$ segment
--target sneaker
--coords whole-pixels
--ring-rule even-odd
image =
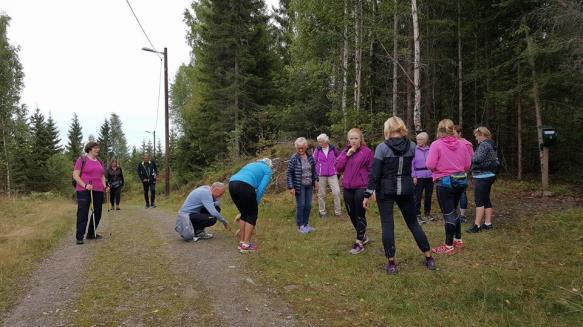
[[[493,225],[491,223],[490,225],[482,224],[480,227],[480,229],[485,230],[489,230],[493,229]]]
[[[461,239],[459,240],[455,240],[454,238],[453,244],[454,248],[464,248],[464,243]]]
[[[151,208],[156,208],[156,206],[157,205],[153,204],[152,203]]]
[[[309,231],[305,226],[302,226],[298,227],[298,232],[301,234],[305,234],[309,233]]]
[[[147,205],[146,204],[145,209],[149,209],[150,207],[151,206]]]
[[[430,270],[436,270],[436,267],[435,262],[433,257],[429,257],[431,258],[426,258],[425,262],[425,266]]]
[[[392,262],[392,263],[390,262],[384,266],[385,271],[390,275],[394,275],[397,274],[397,270],[396,263]]]
[[[121,210],[120,207],[116,207],[115,211],[116,210],[117,211]]]
[[[327,213],[321,213],[319,214],[320,218],[325,219],[327,218]]]
[[[466,223],[467,221],[467,217],[465,215],[461,215],[457,218],[459,218],[461,223]]]
[[[343,217],[342,216],[342,213],[335,213],[335,216],[339,218]]]
[[[241,244],[239,247],[239,252],[242,253],[252,253],[256,251],[257,251],[257,245],[252,243],[246,245],[245,244]]]
[[[355,255],[360,253],[364,251],[365,249],[364,245],[362,243],[358,242],[356,242],[353,246],[351,250],[350,249],[350,254]]]
[[[85,244],[84,243],[84,241],[82,240],[76,240],[76,244],[79,245]]]
[[[239,241],[239,243],[237,249],[240,250],[242,249],[242,246],[243,242]]]
[[[427,221],[424,221],[421,215],[418,215],[416,216],[418,224],[421,225],[425,223]]]
[[[474,224],[472,227],[466,230],[467,233],[479,233],[481,231],[481,227],[477,225]]]
[[[369,243],[370,241],[370,240],[365,234],[364,240],[363,238],[362,244],[365,245]]]
[[[425,217],[428,218],[429,221],[434,222],[440,219],[439,218],[439,217],[435,215],[429,215]]]
[[[196,234],[195,237],[201,239],[209,239],[214,237],[214,235],[203,230]]]
[[[89,239],[93,239],[98,240],[104,238],[100,235],[98,234],[94,236],[90,235],[92,236],[89,235],[85,238]]]
[[[440,254],[454,254],[458,251],[456,251],[454,246],[452,246],[450,247],[445,244],[440,245],[440,246],[433,249],[432,250],[433,253]]]
[[[309,233],[315,231],[316,231],[316,229],[309,225],[305,225],[305,228],[308,234]]]

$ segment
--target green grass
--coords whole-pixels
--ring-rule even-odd
[[[72,228],[74,221],[75,207],[72,202],[50,196],[35,195],[29,197],[14,199],[0,198],[0,313],[5,312],[13,303],[22,289],[22,281],[26,279],[42,259],[50,255],[51,251]]]
[[[387,276],[382,269],[385,259],[383,254],[378,213],[368,214],[369,234],[373,241],[362,255],[352,256],[348,254],[354,238],[354,231],[347,217],[341,220],[330,218],[326,221],[311,217],[317,232],[307,235],[299,235],[295,230],[294,203],[289,196],[281,194],[268,197],[260,209],[257,240],[261,251],[256,255],[248,257],[248,268],[258,272],[260,280],[278,289],[300,314],[321,325],[332,326],[364,326],[489,325],[538,325],[571,326],[581,322],[583,306],[583,243],[581,235],[583,231],[583,209],[574,209],[538,217],[522,217],[492,232],[464,236],[467,248],[462,253],[447,257],[437,257],[438,272],[427,271],[422,265],[423,259],[401,217],[397,213],[396,224],[397,257],[400,271],[398,276]],[[438,245],[443,240],[443,224],[424,225],[432,246]]]

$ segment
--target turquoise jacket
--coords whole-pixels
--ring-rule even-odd
[[[230,181],[239,181],[244,182],[248,184],[253,187],[256,191],[256,197],[257,203],[260,203],[270,181],[272,175],[272,171],[266,163],[262,162],[254,162],[246,165],[234,175],[230,179]]]

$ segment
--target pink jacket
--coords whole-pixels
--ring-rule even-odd
[[[473,151],[467,144],[472,144],[467,141],[462,141],[453,136],[446,136],[435,141],[431,144],[426,163],[427,168],[432,171],[432,177],[434,181],[446,176],[456,173],[469,171],[471,166],[471,159]]]

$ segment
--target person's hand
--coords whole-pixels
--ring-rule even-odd
[[[418,184],[417,183],[417,178],[415,177],[414,176],[413,181],[414,185]]]
[[[291,189],[289,189],[289,193],[292,195],[295,195],[295,189],[293,188]]]
[[[149,181],[149,180],[147,178],[142,181],[145,183]]]
[[[105,188],[106,192],[108,192],[110,191],[110,186],[106,186],[106,190]]]
[[[225,230],[230,231],[231,231],[231,227],[229,223],[223,223]]]
[[[356,150],[354,147],[352,147],[347,151],[346,156],[348,156],[348,157],[352,155]]]
[[[317,192],[319,189],[319,183],[320,182],[316,181],[314,187],[315,191]]]
[[[86,184],[85,187],[85,189],[89,191],[93,190],[93,185],[91,184]]]
[[[365,210],[368,210],[370,206],[370,200],[369,198],[365,198],[364,197],[363,202],[362,204]]]

